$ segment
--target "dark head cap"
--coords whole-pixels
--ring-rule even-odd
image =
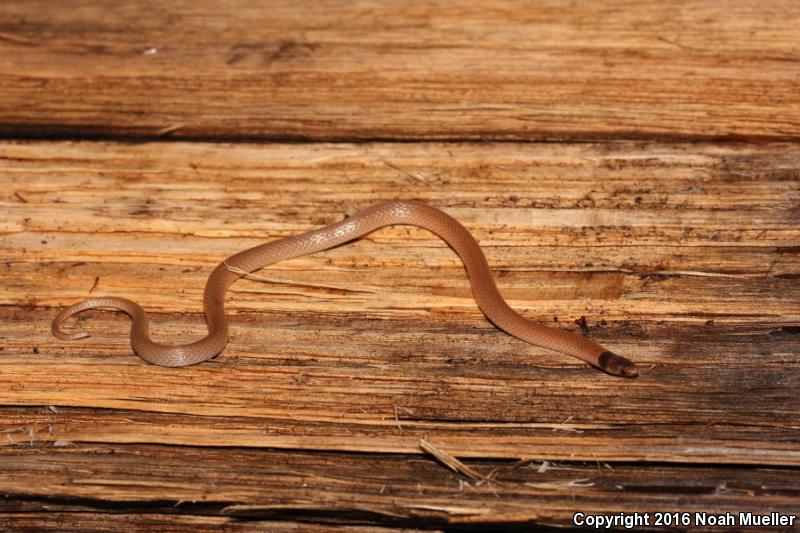
[[[601,354],[598,361],[600,368],[609,374],[617,376],[628,377],[638,377],[638,370],[635,364],[627,358],[620,356],[609,351],[606,351]]]

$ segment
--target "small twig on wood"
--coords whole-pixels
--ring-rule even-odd
[[[583,478],[568,481],[546,482],[525,482],[523,485],[539,489],[550,490],[558,490],[564,488],[588,488],[592,487],[596,484],[588,481],[592,478]]]
[[[225,261],[222,262],[225,268],[230,271],[240,275],[248,279],[265,282],[298,287],[303,287],[320,289],[335,290],[351,293],[360,293],[377,294],[377,291],[366,289],[354,289],[338,285],[324,284],[298,283],[259,275],[229,264]]]
[[[568,422],[574,418],[574,414],[564,420],[561,424],[562,427],[555,427],[550,431],[563,431],[579,433],[583,433],[583,430],[576,429],[572,427],[567,427],[565,426]]]
[[[156,136],[160,137],[165,136],[178,130],[183,128],[188,124],[173,124],[175,125],[168,126],[161,129],[156,132]]]
[[[648,372],[654,369],[656,366],[657,365],[653,364],[652,365],[639,371],[640,375]]]
[[[467,477],[475,481],[489,483],[494,483],[501,484],[495,480],[483,475],[464,464],[456,458],[448,453],[434,446],[425,440],[420,438],[419,445],[422,450],[432,455],[438,460],[450,469]]]
[[[34,45],[38,43],[33,40],[10,33],[4,32],[0,32],[0,40],[14,43],[18,44],[29,45]]]
[[[93,284],[89,291],[89,294],[91,294],[99,284],[99,276],[96,276]]]
[[[13,192],[14,196],[22,202],[25,203],[29,203],[28,200],[23,197],[19,192],[15,191]]]
[[[395,404],[393,404],[394,411],[394,415],[397,427],[402,430],[402,427],[399,420],[398,410],[398,406]]]
[[[389,167],[394,169],[402,173],[413,180],[424,184],[430,186],[427,179],[422,175],[418,173],[409,171],[399,166],[380,155],[379,156],[380,160]]]
[[[511,468],[513,469],[521,467],[530,468],[535,468],[538,473],[544,473],[549,470],[581,470],[580,468],[561,466],[557,463],[541,459],[522,459]]]
[[[670,276],[706,277],[734,278],[755,277],[760,274],[744,275],[740,275],[699,271],[655,271],[649,273],[649,275]]]
[[[599,476],[600,475],[602,475],[602,472],[600,462],[594,453],[591,453],[592,456],[595,460]]]
[[[698,49],[682,44],[659,35],[656,35],[656,39],[663,42],[681,49],[692,51],[698,51]]]

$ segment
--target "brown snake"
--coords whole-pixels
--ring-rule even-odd
[[[433,232],[445,241],[460,257],[466,268],[475,300],[486,317],[500,329],[529,343],[575,356],[612,375],[634,377],[639,374],[634,363],[579,335],[537,324],[521,316],[508,305],[498,291],[481,248],[466,228],[444,212],[423,204],[403,201],[388,201],[363,210],[348,218],[320,229],[262,244],[233,255],[214,269],[207,282],[204,293],[204,310],[209,334],[204,338],[188,345],[172,346],[152,342],[149,335],[147,315],[136,302],[117,297],[98,297],[86,299],[62,310],[52,321],[52,334],[61,339],[77,339],[90,336],[87,332],[66,333],[61,330],[62,323],[74,314],[93,308],[111,308],[123,311],[132,318],[131,345],[136,354],[152,364],[170,367],[188,366],[208,360],[222,352],[228,340],[228,323],[224,308],[224,297],[229,286],[242,276],[279,261],[329,249],[389,225],[414,225]]]

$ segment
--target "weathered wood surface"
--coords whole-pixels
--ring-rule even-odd
[[[436,144],[255,144],[6,142],[0,144],[0,255],[3,280],[0,295],[0,526],[70,527],[80,520],[102,529],[106,512],[123,513],[116,530],[291,526],[296,519],[331,523],[330,527],[440,527],[468,523],[566,525],[575,511],[615,513],[634,510],[797,511],[800,435],[798,333],[800,329],[800,152],[794,144]],[[239,280],[228,293],[233,335],[225,353],[209,363],[179,370],[147,365],[130,352],[124,315],[98,311],[86,313],[77,324],[94,335],[85,341],[59,342],[48,334],[55,308],[90,295],[120,295],[136,300],[152,313],[155,338],[177,342],[202,334],[201,290],[212,267],[227,256],[256,243],[308,230],[388,198],[419,199],[444,209],[468,226],[485,249],[504,296],[528,317],[570,329],[584,315],[595,339],[636,360],[645,371],[636,381],[610,378],[572,358],[527,345],[493,328],[477,310],[457,256],[431,234],[414,228],[391,227],[334,250],[281,263],[259,272],[273,281]],[[479,485],[447,469],[418,447],[421,437],[499,482]]]
[[[516,463],[473,460],[472,466],[487,476],[491,471],[498,483],[477,486],[427,459],[404,455],[369,455],[291,451],[203,449],[133,445],[122,448],[103,446],[52,449],[22,448],[5,472],[31,487],[29,507],[44,494],[69,492],[75,501],[54,502],[53,512],[84,511],[98,495],[132,512],[144,510],[158,517],[178,513],[210,515],[215,526],[224,517],[271,518],[281,520],[314,516],[326,522],[384,522],[398,526],[423,522],[433,527],[454,524],[516,523],[558,526],[570,522],[577,508],[586,513],[606,513],[610,504],[619,512],[652,510],[721,513],[760,506],[788,514],[795,512],[798,490],[795,472],[780,469],[692,468],[657,465],[648,467],[591,462],[586,464]],[[6,502],[0,502],[0,511],[15,509]]]
[[[204,0],[118,2],[94,0],[73,1],[33,0],[0,4],[0,136],[161,136],[215,139],[506,139],[517,140],[620,139],[800,139],[800,2],[745,0],[731,2],[679,1],[531,2],[455,0],[423,2],[389,1],[299,3],[282,0],[266,4],[243,0],[220,3]]]

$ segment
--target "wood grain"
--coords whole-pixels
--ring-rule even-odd
[[[628,510],[796,510],[800,440],[799,391],[800,271],[800,156],[794,144],[665,144],[638,142],[602,144],[456,143],[275,144],[52,142],[0,142],[0,269],[0,391],[0,522],[50,528],[82,517],[101,528],[107,508],[124,514],[121,530],[296,526],[305,519],[345,530],[355,526],[444,528],[469,522],[563,528],[578,508],[610,513]],[[315,228],[375,202],[391,198],[418,199],[444,209],[466,224],[484,247],[504,296],[528,317],[572,330],[585,315],[591,335],[645,368],[638,380],[612,379],[569,357],[527,345],[494,329],[475,307],[463,269],[454,254],[427,231],[391,227],[328,252],[284,262],[259,272],[273,281],[239,280],[228,295],[233,337],[222,356],[190,369],[167,369],[147,365],[129,351],[127,321],[117,313],[89,312],[78,321],[93,337],[79,342],[60,342],[48,334],[55,308],[91,294],[129,296],[153,313],[155,338],[176,343],[202,334],[201,290],[211,268],[228,255],[257,243]],[[423,438],[500,483],[474,487],[418,448]]]
[[[792,140],[800,139],[800,4],[792,1],[674,2],[617,0],[604,2],[425,1],[314,2],[313,6],[283,0],[262,4],[245,0],[224,2],[183,0],[166,3],[149,0],[120,5],[109,0],[79,0],[66,9],[55,0],[0,3],[0,136],[141,137],[350,140],[407,139],[603,140],[607,139]]]
[[[236,516],[219,516],[180,514],[181,508],[164,508],[160,511],[154,511],[146,504],[142,506],[128,505],[128,511],[113,510],[109,511],[93,509],[86,504],[75,503],[56,505],[49,501],[45,506],[40,503],[17,504],[17,510],[0,513],[0,526],[16,532],[33,533],[44,531],[67,531],[96,533],[187,531],[203,533],[208,532],[216,533],[282,531],[302,533],[351,533],[355,532],[376,533],[401,532],[416,533],[424,531],[436,533],[443,530],[430,528],[420,529],[405,527],[383,527],[379,526],[326,523],[309,511],[305,516],[306,521],[299,521],[287,511],[288,519],[248,517],[244,520]],[[124,508],[125,504],[116,503],[116,508]]]
[[[202,525],[226,523],[223,519],[231,517],[282,520],[313,520],[332,524],[382,521],[396,527],[422,523],[435,527],[489,524],[554,527],[569,524],[576,509],[589,513],[606,512],[610,504],[620,512],[653,510],[723,514],[736,509],[768,508],[788,515],[796,511],[797,487],[796,472],[779,469],[698,468],[607,464],[603,462],[575,463],[470,461],[470,466],[493,478],[494,483],[476,483],[447,470],[429,458],[403,455],[374,455],[262,450],[235,451],[134,445],[123,448],[96,446],[81,449],[22,447],[11,461],[3,461],[0,482],[2,491],[28,484],[25,505],[29,511],[46,506],[56,512],[83,511],[100,501],[119,504],[130,514],[152,516],[152,522],[180,511],[212,517]],[[54,491],[70,498],[49,505],[46,497]],[[0,500],[0,511],[14,511],[13,507]]]

